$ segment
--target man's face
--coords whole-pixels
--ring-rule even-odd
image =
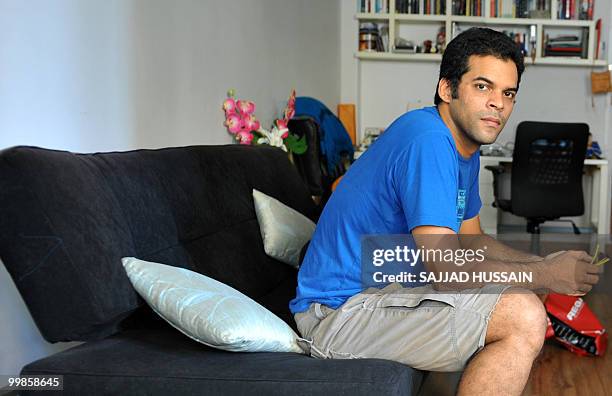
[[[459,132],[478,145],[493,143],[501,132],[507,121],[512,111],[517,90],[518,74],[515,63],[510,60],[502,60],[492,56],[470,56],[469,61],[469,70],[461,78],[458,88],[458,99],[451,98],[449,104],[450,115]]]

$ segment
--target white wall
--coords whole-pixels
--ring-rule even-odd
[[[340,62],[337,53],[340,43],[338,23],[340,19],[338,0],[176,0],[58,0],[51,2],[28,0],[0,0],[0,148],[23,144],[85,152],[200,144],[231,144],[231,138],[222,125],[224,119],[221,104],[229,88],[236,88],[239,97],[256,101],[256,114],[267,126],[281,111],[293,87],[299,95],[314,96],[334,110],[340,95]],[[43,343],[4,267],[0,264],[0,374],[17,374],[22,365],[64,346]]]
[[[267,126],[282,108],[293,87],[298,94],[318,97],[334,110],[340,93],[339,36],[338,32],[339,0],[177,0],[60,0],[52,2],[29,0],[0,0],[0,148],[18,144],[28,144],[79,151],[97,151],[193,144],[222,144],[232,142],[222,125],[224,119],[220,107],[228,88],[235,88],[240,97],[254,100],[258,106],[256,114]]]

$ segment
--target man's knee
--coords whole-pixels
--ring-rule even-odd
[[[518,347],[537,354],[540,350],[543,344],[547,325],[546,312],[543,304],[539,298],[533,293],[525,290],[518,291],[515,289],[511,289],[502,295],[491,316],[487,330],[486,343],[498,341],[505,339],[516,342]]]

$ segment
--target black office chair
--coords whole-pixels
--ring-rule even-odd
[[[494,184],[495,207],[527,219],[527,232],[532,233],[531,248],[533,253],[539,254],[539,243],[540,225],[546,221],[557,220],[561,217],[582,215],[584,211],[584,202],[582,184],[583,168],[589,132],[589,125],[582,123],[558,123],[525,121],[520,123],[517,128],[511,173],[511,200],[499,198],[498,176],[504,172],[503,165],[484,167],[493,172]],[[578,227],[570,220],[564,220],[571,223],[575,234],[580,234]]]

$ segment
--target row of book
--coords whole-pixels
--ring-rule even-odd
[[[584,28],[581,36],[573,35],[563,35],[550,38],[547,34],[545,42],[544,56],[579,57],[582,58],[587,58],[588,52],[588,29]]]
[[[446,5],[446,0],[358,0],[359,12],[366,13],[387,13],[390,11],[390,7],[395,7],[394,9],[395,13],[406,14],[445,15]]]
[[[557,1],[557,19],[570,19],[593,20],[594,0],[490,0],[490,17],[518,18],[538,18],[547,19],[551,18],[552,9],[551,2]]]
[[[490,0],[490,17],[515,18],[542,18],[549,19],[551,16],[550,0]]]
[[[389,13],[389,3],[394,0],[358,0],[359,11],[363,13]]]
[[[557,19],[572,19],[589,20],[593,20],[594,6],[594,0],[557,0],[558,4],[557,12],[558,10]]]
[[[485,4],[489,1],[490,16],[508,18],[538,18],[547,19],[551,18],[551,1],[557,1],[557,19],[569,19],[592,20],[595,0],[452,0],[452,15],[485,16]],[[363,13],[389,13],[391,7],[395,7],[394,12],[402,14],[444,15],[446,10],[446,0],[358,0],[359,11]]]
[[[395,9],[397,13],[414,14],[418,14],[422,13],[426,15],[441,15],[445,14],[446,6],[446,0],[396,0],[396,7]]]
[[[453,0],[452,7],[452,11],[453,15],[478,16],[484,16],[485,10],[485,2],[489,0]]]

